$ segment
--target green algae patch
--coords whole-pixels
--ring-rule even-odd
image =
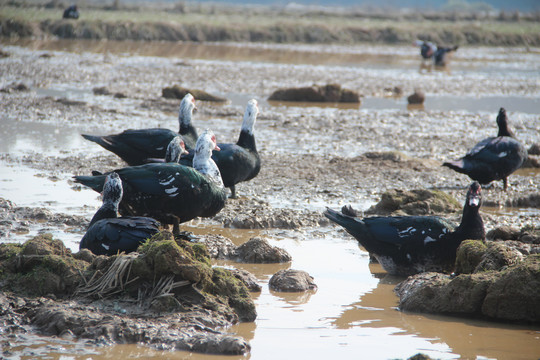
[[[487,245],[483,241],[477,240],[466,240],[462,242],[457,250],[456,259],[456,263],[455,272],[459,274],[469,274],[473,273],[476,268],[481,261],[487,249]]]
[[[241,321],[245,321],[250,322],[255,320],[257,315],[254,303],[247,288],[243,282],[238,279],[227,269],[217,267],[213,269],[211,288],[207,289],[209,293],[219,297],[224,297],[227,299],[228,303],[235,311],[238,315]]]
[[[392,215],[429,215],[445,213],[453,213],[461,210],[463,205],[450,195],[438,190],[428,190],[422,189],[407,191],[396,189],[383,193],[379,202],[365,212],[369,214]]]
[[[53,239],[51,234],[41,234],[20,245],[6,244],[0,248],[0,281],[4,282],[5,288],[18,293],[35,296],[52,295],[59,297],[65,297],[71,295],[76,288],[84,281],[83,275],[88,267],[89,263],[73,257],[70,250],[66,248],[60,240]]]

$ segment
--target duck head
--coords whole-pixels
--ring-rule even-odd
[[[259,113],[258,103],[256,99],[252,99],[248,101],[248,103],[244,115],[241,131],[244,131],[253,136],[253,131],[256,120]]]
[[[178,163],[180,159],[182,154],[188,154],[188,152],[185,147],[185,143],[184,142],[180,136],[175,136],[168,145],[166,151],[165,162],[174,162]]]
[[[102,195],[103,199],[103,203],[106,204],[112,205],[116,208],[118,208],[118,205],[122,199],[123,193],[122,181],[120,177],[117,173],[113,172],[106,176],[106,178],[103,189]]]
[[[180,106],[179,113],[179,117],[178,117],[180,125],[189,126],[191,123],[191,119],[193,111],[197,109],[195,102],[195,99],[191,93],[187,93],[182,100]]]
[[[509,129],[508,123],[508,119],[507,114],[505,109],[501,107],[498,114],[497,119],[497,124],[499,129],[498,131],[498,135],[496,136],[505,136],[514,137],[514,136],[513,132]]]
[[[478,208],[481,206],[482,198],[481,192],[481,188],[480,184],[476,181],[470,185],[470,186],[466,196],[466,206],[474,208]]]
[[[211,157],[214,150],[219,151],[221,150],[217,144],[217,140],[215,134],[210,130],[206,130],[198,139],[196,144],[194,157],[193,158],[193,168],[210,178],[214,182],[221,187],[223,187],[223,183],[219,169],[215,162]]]

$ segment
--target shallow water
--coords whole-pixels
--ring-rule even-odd
[[[46,357],[56,359],[79,358],[105,359],[114,358],[221,359],[332,358],[365,358],[374,359],[405,358],[420,352],[442,359],[465,358],[536,359],[540,353],[540,328],[450,317],[403,313],[396,309],[398,299],[393,293],[394,286],[403,279],[387,275],[378,265],[370,264],[368,255],[353,238],[334,227],[326,229],[277,230],[273,229],[261,231],[230,229],[195,221],[182,227],[197,234],[210,232],[224,235],[239,245],[254,236],[268,236],[272,245],[284,248],[293,256],[291,264],[239,264],[227,261],[216,261],[215,266],[238,267],[253,272],[263,287],[262,292],[253,294],[259,316],[254,323],[240,324],[229,329],[250,341],[252,352],[244,357],[214,356],[176,352],[159,352],[135,345],[121,345],[103,348],[92,348],[82,344],[32,337],[21,337],[9,341],[14,358]],[[376,69],[406,68],[417,62],[407,49],[390,47],[368,47],[363,53],[348,47],[330,47],[323,56],[313,56],[313,49],[301,46],[299,51],[290,47],[246,46],[235,45],[169,44],[61,41],[57,42],[29,42],[22,45],[41,51],[64,50],[78,52],[90,52],[169,56],[174,58],[201,59],[309,64],[352,65]],[[52,178],[49,172],[30,169],[21,162],[0,161],[0,195],[22,206],[45,207],[54,212],[84,215],[89,219],[100,204],[99,195],[90,189],[75,191],[69,181],[71,175],[57,171]],[[74,152],[101,152],[100,148],[83,140],[78,134],[84,130],[110,133],[112,129],[95,124],[67,126],[32,120],[2,119],[0,152],[22,158],[31,151],[61,157]],[[475,98],[440,95],[427,98],[425,110],[492,111],[502,106],[519,108],[522,113],[539,114],[538,99],[521,96],[492,96]],[[312,292],[283,294],[269,290],[268,281],[275,272],[288,267],[304,270],[314,277],[318,289]],[[87,89],[64,84],[33,88],[38,96],[64,97],[89,103],[108,101],[106,107],[124,106],[136,113],[135,106],[128,100],[122,102],[95,96]],[[455,72],[473,68],[480,72],[489,72],[506,66],[509,56],[506,52],[486,49],[484,60],[481,55],[475,55],[489,65],[482,68],[456,57]],[[360,110],[403,110],[407,108],[405,99],[365,97]],[[76,252],[83,230],[48,229]],[[319,212],[326,205],[314,199],[293,204],[287,199],[276,199],[272,206],[301,206]],[[511,216],[538,211],[529,209],[489,209],[485,212]],[[243,94],[225,93],[232,103],[243,107],[248,99]],[[34,228],[27,234],[16,234],[8,241],[23,241],[41,229]],[[371,203],[371,198],[357,199],[361,208],[366,209]],[[538,63],[525,69],[512,69],[517,72],[538,71]],[[283,106],[262,100],[262,106]],[[295,107],[310,106],[315,104],[286,104]],[[234,126],[222,121],[216,125]],[[344,57],[335,55],[345,51]]]

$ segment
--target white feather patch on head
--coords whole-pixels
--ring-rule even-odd
[[[179,119],[180,124],[186,125],[190,125],[193,111],[196,107],[195,104],[195,100],[193,96],[189,93],[185,95],[180,104],[179,115],[178,119]]]
[[[259,113],[258,103],[256,99],[249,100],[245,111],[242,125],[241,130],[246,132],[251,135],[253,134],[254,125],[256,121],[257,117]]]

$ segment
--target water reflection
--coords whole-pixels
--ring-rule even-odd
[[[538,327],[518,325],[502,324],[483,320],[449,317],[439,315],[419,314],[397,311],[398,299],[393,292],[394,287],[404,279],[386,274],[373,290],[362,295],[358,301],[349,305],[345,311],[331,323],[339,329],[350,329],[355,327],[378,328],[392,329],[397,327],[403,334],[410,334],[431,340],[432,343],[445,343],[451,348],[453,353],[459,354],[463,359],[472,359],[482,356],[490,358],[498,358],[533,359],[537,357],[540,346]],[[370,264],[370,271],[376,274],[385,274],[379,264]],[[510,348],[521,349],[518,355]]]

